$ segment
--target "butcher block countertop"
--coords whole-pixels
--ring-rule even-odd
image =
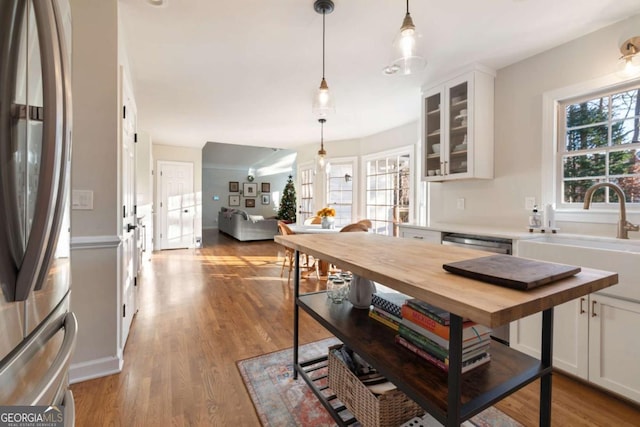
[[[438,245],[419,240],[398,238],[368,233],[310,234],[275,236],[274,240],[281,245],[303,252],[380,283],[407,295],[426,301],[450,312],[490,327],[496,327],[614,285],[618,282],[618,275],[613,272],[584,268],[574,276],[532,289],[524,291],[495,285],[449,273],[443,269],[442,264],[493,255],[489,253],[464,248]]]

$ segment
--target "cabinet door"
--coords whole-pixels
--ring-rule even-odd
[[[553,361],[554,367],[587,380],[588,372],[588,298],[579,298],[555,307],[554,312]],[[541,339],[541,314],[537,313],[512,323],[510,329],[510,346],[534,357],[540,358]]]
[[[637,338],[637,327],[640,323],[640,303],[623,300],[594,294],[590,296],[589,339],[589,380],[594,383],[600,385],[636,402],[640,402],[640,346],[640,342]]]
[[[468,131],[474,128],[472,126],[473,87],[473,79],[471,75],[466,75],[456,80],[452,81],[446,85],[446,94],[448,108],[446,114],[446,123],[447,135],[445,139],[445,144],[446,152],[444,156],[443,174],[448,178],[461,177],[468,175],[469,169],[469,139],[473,133]]]
[[[424,161],[423,166],[423,174],[426,179],[436,179],[442,174],[441,167],[443,161],[441,155],[443,148],[443,136],[445,132],[443,128],[444,120],[444,116],[442,112],[444,108],[444,98],[442,90],[436,89],[426,94],[423,99],[424,134],[423,139],[423,147],[424,151],[423,156]]]

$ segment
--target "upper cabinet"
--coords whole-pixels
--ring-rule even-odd
[[[487,70],[474,69],[455,78],[424,90],[422,97],[422,137],[423,179],[427,181],[443,181],[457,179],[482,178],[493,178],[494,163],[493,159],[494,133],[494,74]]]

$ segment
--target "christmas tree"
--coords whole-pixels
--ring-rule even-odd
[[[296,195],[293,180],[291,175],[289,175],[288,179],[283,192],[281,199],[278,213],[277,218],[283,221],[286,221],[294,223],[296,220]]]

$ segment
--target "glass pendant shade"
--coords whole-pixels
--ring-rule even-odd
[[[634,77],[640,75],[640,53],[638,49],[640,46],[640,37],[634,37],[624,42],[620,49],[622,55],[617,63],[618,73],[623,77]]]
[[[397,73],[404,75],[414,74],[423,70],[426,64],[424,59],[418,52],[420,36],[413,23],[411,16],[407,12],[400,30],[393,43],[392,60],[391,65],[384,71],[389,74]],[[390,73],[386,70],[393,70]]]
[[[313,111],[314,115],[318,118],[326,118],[327,116],[335,111],[334,99],[330,92],[327,84],[325,79],[323,78],[319,87],[315,95],[313,105]]]

